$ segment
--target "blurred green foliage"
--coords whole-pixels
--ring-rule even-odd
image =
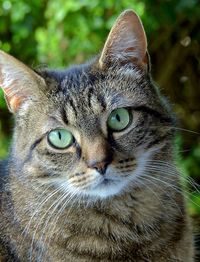
[[[147,34],[152,63],[152,74],[157,83],[161,86],[162,92],[171,100],[180,121],[180,127],[198,132],[200,128],[200,92],[199,83],[200,61],[200,52],[199,48],[200,34],[199,28],[200,6],[198,0],[123,0],[119,1],[109,0],[41,0],[0,0],[0,48],[33,67],[44,65],[51,67],[64,67],[72,63],[82,63],[100,51],[108,33],[116,17],[124,10],[130,8],[135,10],[141,17]],[[187,131],[181,131],[181,135],[178,143],[181,156],[179,163],[185,176],[193,178],[196,182],[200,183],[200,139],[198,134]],[[2,91],[0,89],[0,157],[5,157],[7,153],[13,125],[4,100]],[[191,207],[193,214],[200,214],[200,198],[198,193],[194,192],[192,196],[194,202],[199,203]]]

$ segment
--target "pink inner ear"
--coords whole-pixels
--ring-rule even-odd
[[[22,103],[25,99],[25,96],[20,95],[13,91],[12,87],[6,87],[8,88],[3,88],[5,95],[6,100],[9,107],[12,112],[16,112]],[[14,84],[13,82],[12,84]]]
[[[46,84],[44,79],[37,74],[31,69],[10,55],[0,50],[0,86],[1,86],[6,98],[8,106],[11,112],[15,113],[26,99],[32,97],[37,97],[38,93],[40,87],[45,88]]]
[[[22,97],[15,96],[13,97],[9,100],[9,105],[11,109],[12,107],[12,111],[15,112],[16,112],[22,103],[24,99],[22,99]],[[7,96],[6,99],[8,100]]]

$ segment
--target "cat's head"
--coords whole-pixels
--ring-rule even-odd
[[[13,167],[17,171],[20,178],[40,184],[51,185],[71,194],[96,198],[104,198],[116,195],[133,188],[138,184],[138,179],[145,170],[148,161],[156,155],[160,155],[162,160],[167,155],[167,148],[171,147],[172,129],[166,127],[172,125],[173,120],[165,104],[152,83],[149,71],[149,63],[146,37],[140,19],[133,11],[129,10],[122,13],[114,25],[108,37],[101,54],[89,63],[79,66],[74,66],[65,70],[45,70],[34,71],[4,52],[0,52],[0,85],[4,91],[9,109],[15,114],[16,123],[11,156]],[[162,152],[164,147],[166,152]]]

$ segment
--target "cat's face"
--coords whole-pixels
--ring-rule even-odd
[[[24,174],[22,175],[31,181],[35,181],[40,184],[52,185],[67,193],[82,196],[88,196],[97,199],[117,195],[137,185],[139,176],[145,172],[145,167],[150,159],[161,151],[171,140],[169,129],[163,127],[163,125],[170,125],[172,121],[155,89],[151,83],[147,67],[146,46],[145,36],[140,23],[134,13],[125,13],[117,22],[106,43],[101,56],[94,61],[81,67],[74,67],[64,71],[43,70],[37,73],[27,71],[23,80],[18,79],[20,86],[20,81],[29,84],[26,92],[20,87],[18,92],[14,93],[10,86],[11,81],[16,85],[16,79],[10,80],[7,72],[7,80],[4,84],[8,102],[11,110],[16,111],[16,125],[13,144],[13,157],[16,169]],[[126,24],[128,32],[124,35],[127,45],[123,43],[123,38],[118,31],[124,34],[119,28],[123,29]],[[131,22],[135,24],[134,41],[131,42],[132,27]],[[140,41],[140,46],[137,51],[136,38]],[[31,91],[33,85],[36,92]],[[16,72],[16,77],[20,74]]]

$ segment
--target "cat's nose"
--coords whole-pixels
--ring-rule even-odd
[[[113,156],[113,152],[110,146],[106,140],[102,136],[98,136],[93,139],[89,139],[85,138],[82,147],[82,159],[86,164],[88,168],[94,169],[98,171],[101,175],[105,175],[108,165],[112,162]]]
[[[90,168],[96,169],[101,175],[104,175],[106,172],[108,166],[110,162],[109,160],[105,160],[100,162],[94,161],[93,161],[89,163],[87,161],[87,166]]]

